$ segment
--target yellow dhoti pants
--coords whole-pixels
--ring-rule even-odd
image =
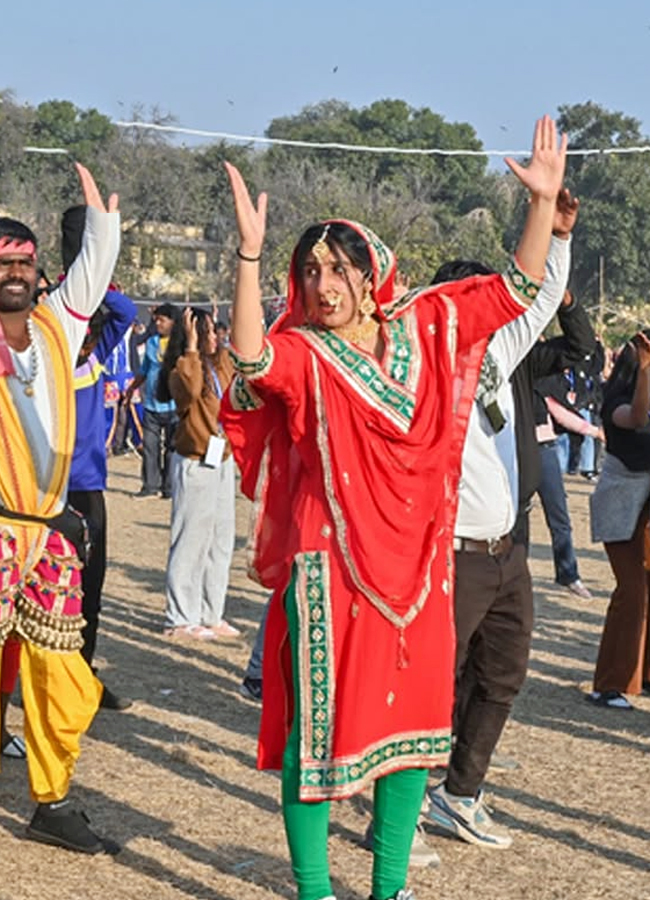
[[[28,771],[32,798],[39,803],[55,802],[66,796],[75,764],[80,752],[80,737],[88,729],[98,708],[102,692],[102,685],[78,651],[63,653],[42,649],[24,640],[22,644],[20,670],[25,719],[25,736]]]

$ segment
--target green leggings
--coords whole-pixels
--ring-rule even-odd
[[[283,758],[282,783],[282,808],[294,875],[298,887],[300,900],[318,900],[332,895],[327,850],[330,805],[329,801],[307,802],[299,801],[299,774],[300,714],[298,667],[298,620],[295,599],[295,582],[293,578],[285,598],[292,652],[295,715]],[[426,786],[427,769],[406,769],[377,779],[374,786],[374,850],[372,884],[372,897],[376,900],[386,900],[405,887],[411,845]]]

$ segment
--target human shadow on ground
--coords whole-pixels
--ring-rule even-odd
[[[591,742],[614,745],[645,752],[649,749],[647,738],[650,722],[649,714],[641,709],[629,711],[613,710],[592,705],[587,701],[586,696],[576,685],[560,685],[534,675],[529,674],[524,689],[516,699],[511,718],[521,724],[568,734]],[[625,734],[617,732],[624,727]]]
[[[73,790],[75,800],[90,813],[92,826],[99,833],[117,841],[123,849],[114,857],[115,865],[130,869],[140,875],[148,876],[157,883],[170,885],[187,897],[205,900],[237,900],[247,893],[247,885],[261,886],[282,897],[293,898],[295,893],[290,865],[287,859],[241,843],[221,843],[211,848],[176,834],[172,809],[169,819],[157,818],[93,789],[78,785]],[[25,797],[8,796],[0,791],[0,802],[9,815],[0,815],[0,827],[19,839],[25,838],[25,826],[31,813]],[[145,838],[159,845],[165,855],[174,854],[173,860],[165,861],[128,845],[140,838]],[[211,873],[204,879],[183,871],[182,858],[189,862],[209,867]],[[221,875],[241,882],[231,893],[225,891],[217,884]],[[339,896],[352,893],[349,887],[339,879],[333,879],[333,885]],[[215,794],[215,815],[218,815],[218,796]]]
[[[502,784],[490,785],[490,792],[496,796],[505,797],[516,803],[526,806],[536,811],[552,814],[573,823],[580,823],[586,826],[605,827],[611,831],[613,844],[617,842],[617,836],[621,834],[646,842],[650,839],[650,829],[639,825],[633,825],[607,814],[596,813],[541,798],[521,790]],[[648,859],[630,851],[592,841],[580,835],[572,828],[558,828],[545,825],[540,822],[520,819],[500,809],[499,818],[504,826],[518,830],[567,845],[573,849],[595,854],[600,861],[604,859],[621,864],[633,869],[638,869],[648,874]]]

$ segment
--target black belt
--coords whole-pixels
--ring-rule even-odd
[[[511,533],[500,537],[484,540],[477,540],[455,537],[453,541],[453,550],[460,552],[479,553],[491,556],[497,556],[502,555],[510,551],[513,545],[513,541]]]

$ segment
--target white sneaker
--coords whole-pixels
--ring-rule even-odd
[[[566,586],[569,591],[584,600],[592,600],[593,596],[588,589],[580,579],[578,579]]]
[[[496,849],[505,849],[511,846],[512,838],[505,829],[501,828],[494,823],[484,802],[484,793],[480,790],[476,799],[459,797],[449,794],[446,790],[443,782],[428,793],[430,803],[426,818],[440,827],[456,835],[467,842]]]
[[[441,862],[439,855],[425,840],[423,827],[418,823],[414,836],[409,858],[409,865],[413,867],[422,868],[436,868],[440,866]],[[373,822],[371,822],[368,827],[362,841],[362,845],[364,849],[373,851],[374,837]]]

